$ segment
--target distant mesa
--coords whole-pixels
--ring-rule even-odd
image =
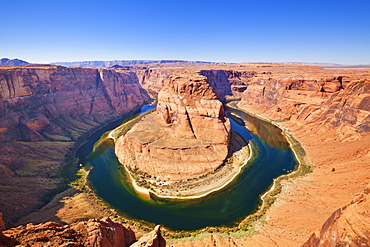
[[[134,173],[141,173],[158,178],[163,181],[177,181],[195,178],[214,171],[223,164],[228,154],[228,148],[230,133],[230,123],[225,114],[223,106],[205,77],[194,73],[173,74],[168,80],[165,85],[159,93],[156,112],[147,115],[129,131],[126,135],[119,137],[116,143],[116,154],[120,162]]]
[[[63,62],[54,62],[50,64],[55,65],[59,65],[68,67],[72,67],[76,66],[81,67],[109,67],[119,65],[119,66],[136,65],[155,64],[176,63],[186,63],[195,64],[199,63],[210,64],[213,62],[197,61],[175,60],[115,60],[111,61],[85,61]]]
[[[2,58],[0,61],[0,65],[11,65],[15,66],[28,65],[29,63],[23,60],[17,59]]]
[[[130,66],[124,66],[116,64],[114,65],[109,67],[109,69],[122,70],[130,70]]]

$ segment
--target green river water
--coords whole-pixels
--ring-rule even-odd
[[[233,226],[237,223],[256,210],[260,201],[260,197],[271,185],[274,178],[292,171],[297,164],[294,155],[280,129],[273,125],[251,116],[241,111],[231,109],[227,109],[228,113],[232,112],[240,117],[246,125],[234,121],[230,118],[232,128],[253,144],[254,154],[251,164],[246,167],[235,180],[223,189],[213,193],[203,198],[190,200],[149,200],[137,195],[128,181],[125,171],[116,158],[114,151],[114,141],[102,138],[92,151],[92,145],[97,140],[91,140],[81,147],[78,153],[85,166],[92,166],[88,179],[91,187],[97,194],[101,198],[113,207],[122,215],[128,218],[162,225],[172,230],[195,230],[210,226]],[[95,133],[95,136],[104,134],[106,128],[99,133]],[[143,112],[151,108],[145,107]]]

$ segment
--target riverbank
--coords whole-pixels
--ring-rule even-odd
[[[138,178],[138,174],[135,174],[124,166],[130,180],[130,183],[137,193],[145,197],[150,197],[166,199],[178,199],[182,200],[187,199],[199,199],[224,188],[232,182],[243,170],[253,156],[252,145],[245,142],[245,146],[237,145],[240,150],[233,152],[232,156],[228,158],[227,162],[222,166],[213,172],[194,179],[189,179],[185,181],[181,181],[170,183],[156,182],[158,181],[147,179],[146,177]],[[242,137],[234,131],[230,142],[243,142]],[[140,181],[141,180],[145,179],[145,183],[146,187],[139,185]],[[148,188],[148,183],[151,186]]]
[[[306,153],[304,157],[306,163],[312,167],[312,172],[300,177],[291,176],[281,182],[280,191],[273,204],[265,213],[262,220],[256,223],[254,229],[260,233],[248,238],[244,238],[234,241],[241,246],[300,246],[307,240],[314,231],[319,229],[329,216],[336,210],[352,200],[355,194],[362,190],[370,180],[369,173],[370,169],[368,161],[370,157],[370,135],[366,135],[356,140],[343,142],[335,140],[336,135],[335,131],[328,131],[324,134],[315,131],[315,126],[303,125],[296,121],[276,121],[269,119],[273,122],[285,131],[291,134],[303,147]],[[247,106],[245,110],[264,119],[268,119],[266,115]]]

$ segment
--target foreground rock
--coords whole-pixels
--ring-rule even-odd
[[[207,82],[206,78],[197,74],[182,74],[171,76],[166,85],[159,93],[156,113],[152,113],[144,118],[125,135],[117,139],[115,151],[120,162],[136,174],[142,173],[168,181],[185,180],[195,178],[213,171],[223,163],[228,153],[228,145],[230,133],[230,124],[224,112],[223,106],[210,86]]]
[[[161,235],[159,226],[152,232],[145,235],[136,243],[135,233],[131,229],[126,227],[119,223],[113,221],[108,218],[104,218],[100,220],[93,220],[79,222],[64,226],[57,223],[49,222],[37,225],[29,224],[26,226],[21,226],[4,231],[2,236],[0,234],[0,245],[9,246],[14,246],[14,244],[20,244],[23,246],[29,246],[31,245],[36,247],[40,246],[80,246],[113,247],[143,246],[150,247],[162,247],[167,244]]]
[[[370,183],[362,194],[358,195],[352,202],[334,212],[324,224],[319,232],[314,233],[306,243],[301,247],[313,247],[320,246],[324,247],[335,246],[370,246],[370,231],[369,233],[370,225]]]
[[[154,230],[146,235],[142,236],[139,240],[132,245],[130,246],[133,247],[161,247],[166,246],[166,242],[164,238],[161,235],[160,227],[161,226],[157,225]]]

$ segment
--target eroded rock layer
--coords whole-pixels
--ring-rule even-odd
[[[63,225],[52,222],[48,222],[41,224],[29,224],[26,226],[21,226],[7,230],[2,233],[0,231],[0,246],[32,246],[38,247],[45,246],[85,246],[108,247],[123,247],[136,246],[159,247],[163,247],[167,245],[161,234],[159,225],[151,232],[143,236],[138,240],[136,240],[135,233],[128,227],[126,227],[120,223],[112,221],[110,218],[104,218],[100,220],[94,219],[71,224],[69,225]]]
[[[182,180],[196,177],[213,171],[221,165],[227,156],[230,128],[230,124],[224,112],[222,104],[208,83],[205,77],[197,74],[177,74],[170,77],[158,95],[158,103],[156,112],[145,117],[126,134],[117,140],[115,150],[120,162],[134,171],[138,170],[167,180]]]
[[[243,92],[242,99],[243,103],[249,106],[252,111],[261,112],[271,118],[281,120],[288,120],[315,127],[321,126],[316,130],[324,133],[334,129],[339,140],[355,139],[364,134],[368,133],[370,129],[370,87],[369,74],[359,74],[339,73],[335,71],[326,71],[320,68],[305,66],[294,66],[289,70],[279,69],[277,65],[266,68],[267,72],[254,77],[249,83],[247,89]]]
[[[38,209],[52,198],[49,197],[59,191],[60,187],[67,184],[67,180],[71,177],[77,161],[73,161],[73,154],[69,154],[78,138],[105,123],[139,107],[149,99],[148,95],[139,84],[136,74],[132,72],[89,68],[68,68],[60,66],[35,65],[19,66],[0,66],[0,206],[3,213],[5,225],[10,226],[26,215]]]
[[[324,224],[319,232],[314,233],[306,243],[301,247],[313,247],[320,246],[324,247],[337,246],[369,246],[370,244],[370,192],[370,185],[368,185],[366,189],[360,194],[350,203],[334,212]]]

